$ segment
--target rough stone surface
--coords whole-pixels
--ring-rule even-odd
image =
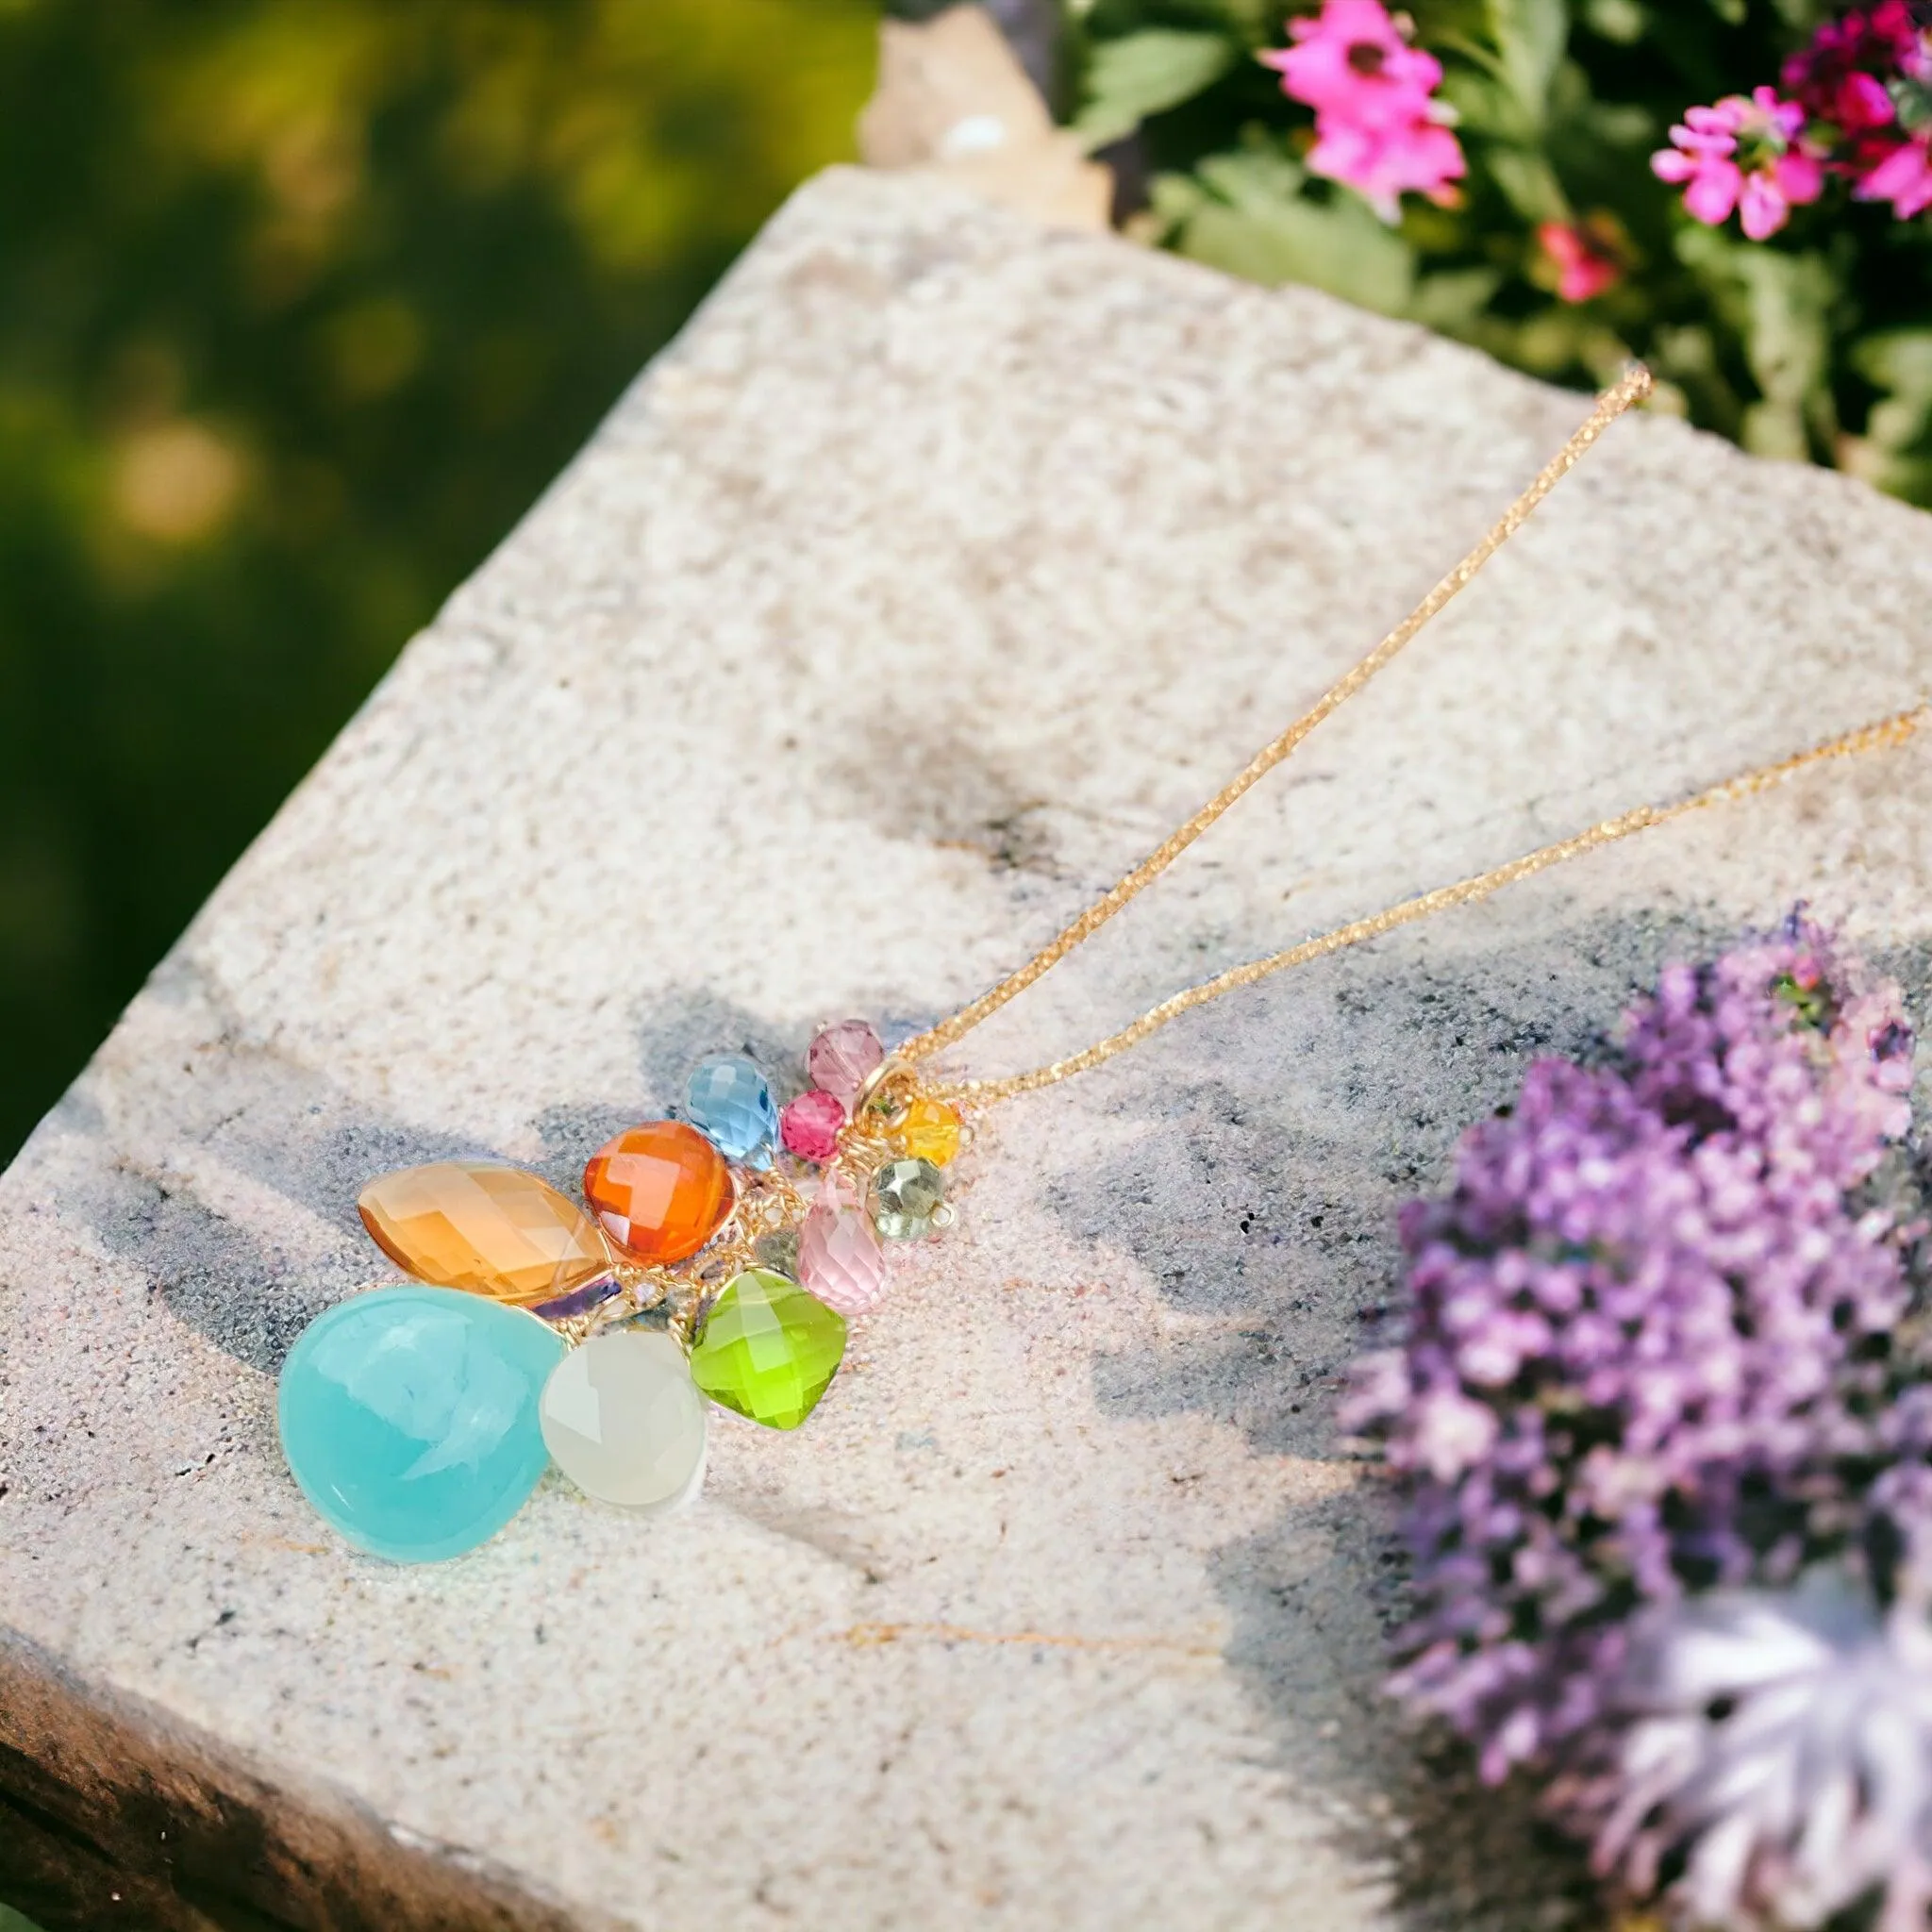
[[[1677,825],[1193,1016],[1123,1062],[997,1115],[954,1171],[958,1230],[909,1252],[826,1403],[795,1437],[719,1416],[705,1497],[661,1524],[593,1507],[553,1478],[495,1543],[431,1574],[351,1557],[308,1515],[275,1453],[272,1372],[306,1319],[382,1267],[355,1224],[357,1189],[384,1166],[489,1155],[529,1162],[567,1188],[600,1141],[672,1102],[698,1055],[749,1047],[793,1070],[816,1022],[862,1011],[906,1027],[979,991],[1187,813],[1437,577],[1578,420],[1581,402],[1309,292],[1263,293],[1106,239],[1046,234],[910,182],[840,174],[806,190],[500,553],[452,600],[223,887],[0,1188],[0,1890],[61,1834],[147,1888],[151,1924],[230,1924],[173,1881],[190,1863],[276,1924],[375,1925],[552,1922],[690,1932],[1434,1926],[1564,1925],[1576,1874],[1377,1701],[1380,1633],[1398,1587],[1375,1478],[1333,1440],[1331,1379],[1391,1285],[1391,1216],[1539,1048],[1578,1045],[1667,955],[1808,896],[1924,991],[1932,918],[1932,751],[1916,745]],[[1912,701],[1932,675],[1932,523],[1834,475],[1752,461],[1666,419],[1623,425],[1472,593],[1140,907],[967,1045],[963,1066],[1005,1072],[1082,1043],[1181,983],[1645,799],[1668,795]],[[47,1884],[31,1901],[70,1925],[113,1921]]]

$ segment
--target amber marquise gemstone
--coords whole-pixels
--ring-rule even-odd
[[[364,1224],[382,1250],[409,1274],[425,1283],[470,1291],[518,1306],[535,1306],[568,1293],[609,1272],[614,1260],[600,1229],[577,1206],[536,1176],[513,1167],[472,1162],[442,1162],[390,1173],[366,1186],[357,1205]]]
[[[629,1257],[647,1264],[667,1265],[688,1258],[705,1245],[728,1217],[736,1199],[728,1166],[713,1143],[694,1128],[680,1122],[656,1122],[623,1132],[591,1158],[585,1172],[584,1193],[608,1237]]]

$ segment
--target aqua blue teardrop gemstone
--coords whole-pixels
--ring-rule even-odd
[[[754,1061],[742,1055],[714,1055],[698,1063],[687,1084],[686,1108],[690,1122],[710,1140],[728,1159],[760,1168],[769,1164],[778,1131],[777,1109],[765,1075]]]
[[[560,1336],[527,1312],[445,1288],[410,1286],[373,1290],[330,1308],[304,1330],[286,1359],[279,1381],[278,1415],[283,1450],[297,1483],[316,1510],[356,1548],[398,1562],[430,1562],[458,1556],[491,1538],[524,1506],[549,1464],[539,1419],[545,1381],[567,1351]]]

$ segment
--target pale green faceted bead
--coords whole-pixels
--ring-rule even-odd
[[[893,1240],[920,1239],[931,1233],[944,1200],[944,1182],[939,1168],[921,1158],[901,1158],[880,1168],[874,1180],[874,1223],[881,1235]]]
[[[605,1330],[570,1353],[548,1378],[540,1407],[542,1436],[553,1459],[576,1487],[598,1501],[637,1511],[665,1510],[691,1497],[703,1483],[708,1438],[706,1409],[681,1347],[662,1330],[625,1327]]]

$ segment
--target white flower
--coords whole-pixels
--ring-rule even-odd
[[[1668,1898],[1689,1924],[1717,1928],[1815,1927],[1860,1900],[1882,1900],[1879,1932],[1923,1932],[1932,1894],[1932,1628],[1922,1610],[1901,1608],[1883,1618],[1868,1595],[1836,1572],[1813,1572],[1793,1591],[1720,1591],[1652,1612],[1639,1623],[1616,1700],[1622,1722],[1619,1800],[1597,1841],[1593,1861],[1648,1893],[1667,1859],[1683,1861]]]
[[[1437,1482],[1452,1483],[1468,1468],[1482,1459],[1493,1445],[1500,1427],[1495,1411],[1448,1388],[1431,1389],[1414,1404],[1413,1451],[1418,1460]]]

